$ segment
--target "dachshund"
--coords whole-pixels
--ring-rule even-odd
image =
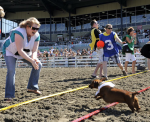
[[[89,88],[98,88],[101,90],[98,90],[95,96],[96,100],[98,100],[102,98],[103,98],[104,101],[108,103],[118,102],[122,103],[126,103],[128,106],[132,111],[133,114],[135,110],[135,108],[138,113],[140,108],[138,100],[138,99],[135,95],[140,93],[138,92],[132,92],[128,91],[115,88],[114,87],[115,85],[113,83],[109,82],[105,82],[101,80],[97,79],[94,79],[89,86]]]

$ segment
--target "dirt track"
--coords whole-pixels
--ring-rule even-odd
[[[50,98],[42,100],[32,103],[7,110],[0,113],[0,122],[69,122],[83,116],[100,108],[104,107],[110,103],[106,103],[102,100],[95,100],[93,97],[98,89],[85,88],[85,89]],[[26,93],[26,88],[28,81],[31,69],[30,68],[26,69],[16,69],[16,87],[15,98],[12,103],[7,103],[3,102],[5,90],[5,83],[6,69],[0,69],[1,78],[0,79],[0,108],[2,108],[10,105],[29,100],[43,96],[60,92],[79,87],[88,85],[91,81],[91,75],[95,68],[86,67],[88,68],[43,68],[40,75],[39,83],[39,87],[43,94],[40,96],[30,93]],[[141,110],[139,113],[132,113],[127,104],[121,103],[93,116],[89,119],[85,120],[85,122],[109,122],[113,121],[117,122],[124,121],[139,121],[137,122],[145,121],[149,121],[150,117],[150,89],[136,96],[138,97]],[[114,81],[112,82],[116,85],[115,87],[120,89],[124,89],[130,91],[138,91],[147,87],[150,86],[150,72],[145,73],[130,77]],[[109,79],[114,79],[114,78],[123,76],[121,72],[118,67],[112,67],[108,69],[108,73]],[[131,72],[131,69],[128,70]]]

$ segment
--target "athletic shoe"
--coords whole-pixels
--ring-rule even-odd
[[[128,76],[127,75],[126,71],[122,71],[124,76]]]
[[[95,76],[91,75],[92,78],[99,78],[99,76]]]
[[[107,76],[104,76],[99,79],[103,81],[108,80],[108,77]]]

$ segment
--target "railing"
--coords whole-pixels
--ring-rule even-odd
[[[46,57],[40,58],[41,64],[42,62],[43,67],[47,68],[64,67],[96,67],[97,63],[99,59],[97,56],[78,56],[70,58],[64,57]],[[143,64],[147,66],[147,59],[138,53],[135,54],[137,60],[136,61],[136,67],[139,64]],[[16,65],[17,68],[25,68],[32,67],[30,66],[22,61],[23,60],[17,60]],[[6,68],[5,60],[4,59],[0,59],[0,67],[2,68]],[[109,67],[114,67],[118,65],[112,62],[114,61],[109,61],[108,64]],[[120,57],[122,65],[123,64],[125,63],[125,56],[121,55]],[[128,65],[128,66],[132,66],[131,61]]]

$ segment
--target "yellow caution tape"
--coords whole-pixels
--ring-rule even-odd
[[[6,107],[0,109],[0,112],[5,110],[9,109],[23,105],[37,101],[48,98],[60,95],[71,92],[86,88],[90,87],[89,86],[88,84],[87,86],[85,86],[73,89],[65,91],[58,93],[57,93],[50,95],[38,98],[30,100],[16,104]],[[126,76],[121,77],[106,81],[104,82],[108,82],[121,79],[132,76],[143,73],[149,71],[149,70],[141,72],[134,74],[133,74]]]
[[[121,79],[125,78],[136,75],[146,72],[150,71],[150,70],[146,70],[146,71],[141,72],[129,75],[117,78],[105,81],[106,82],[108,82]]]
[[[88,86],[89,85],[85,86],[73,89],[62,92],[50,95],[38,98],[30,100],[16,104],[6,107],[0,109],[0,113],[2,111],[16,107],[30,103],[40,100],[52,97],[60,95],[71,92],[76,91],[81,89],[88,88]]]

